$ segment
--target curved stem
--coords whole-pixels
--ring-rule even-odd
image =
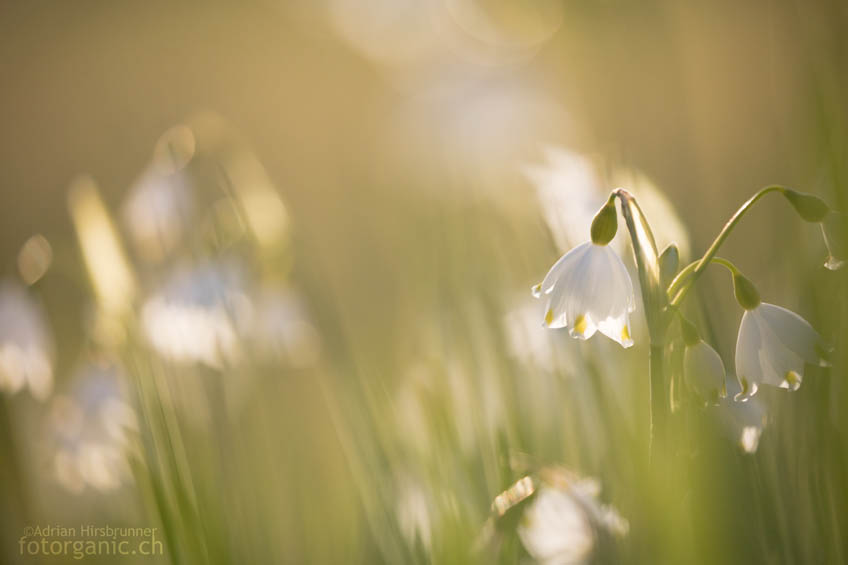
[[[736,275],[741,274],[739,270],[733,263],[728,260],[721,257],[713,257],[711,260],[712,263],[720,264],[728,269],[732,275]]]
[[[683,284],[691,274],[700,262],[701,259],[694,261],[679,271],[668,287],[667,294],[670,298],[673,298]]]
[[[695,264],[684,280],[680,282],[683,270],[675,279],[670,286],[670,291],[676,285],[681,287],[671,298],[670,306],[676,306],[680,303],[697,279],[707,267],[731,232],[745,214],[757,201],[768,193],[777,191],[784,192],[786,187],[773,185],[761,189],[739,208],[725,225],[714,241],[701,258]]]
[[[681,270],[669,286],[667,292],[668,296],[673,296],[687,280],[687,277],[689,277],[700,262],[700,259],[691,263]],[[712,257],[710,261],[724,266],[734,275],[741,273],[738,268],[730,261],[721,257]]]

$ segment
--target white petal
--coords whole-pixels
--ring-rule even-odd
[[[752,384],[761,383],[797,390],[803,378],[805,361],[815,362],[819,359],[814,347],[821,339],[803,319],[789,311],[779,307],[764,303],[744,314],[740,329],[736,353],[736,367],[740,382]]]
[[[684,355],[684,374],[687,384],[700,396],[705,399],[716,399],[724,394],[725,371],[723,363],[718,353],[711,346],[701,341],[695,345],[687,348]]]
[[[603,323],[617,341],[621,342],[621,324],[613,325],[615,320],[624,317],[623,324],[627,324],[627,314],[632,301],[632,285],[625,267],[614,251],[605,246],[594,246],[583,256],[573,272],[564,278],[564,305],[567,317],[576,328],[581,315],[590,320],[594,326],[598,326]]]
[[[588,339],[599,330],[626,348],[632,345],[628,313],[633,310],[635,301],[632,283],[625,266],[616,253],[607,246],[600,246],[587,242],[571,251],[557,262],[540,285],[534,288],[534,295],[548,294],[549,298],[545,307],[544,324],[551,328],[570,327],[570,334],[575,338]]]
[[[818,364],[821,359],[816,347],[821,345],[821,338],[808,322],[798,315],[782,307],[762,302],[756,309],[760,318],[775,335],[784,346],[810,364]]]
[[[577,315],[574,319],[572,326],[569,330],[570,335],[575,338],[585,340],[590,338],[597,332],[598,328],[591,315],[587,313],[588,314]]]
[[[743,316],[740,325],[737,341],[735,357],[736,373],[739,380],[742,385],[742,390],[736,397],[741,398],[747,395],[753,395],[755,391],[751,391],[751,385],[763,381],[763,373],[758,352],[761,347],[761,334],[757,318],[750,311],[746,311]]]
[[[590,242],[586,242],[572,249],[560,258],[551,268],[543,280],[541,284],[534,288],[534,294],[537,298],[543,294],[550,294],[554,287],[562,276],[570,266],[579,261],[586,252],[594,245]]]
[[[598,324],[599,331],[611,339],[617,342],[625,348],[631,347],[634,343],[631,334],[629,320],[627,314],[623,314],[615,319],[611,317],[601,321]]]

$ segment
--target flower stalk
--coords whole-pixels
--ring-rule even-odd
[[[664,446],[667,415],[669,411],[668,382],[665,372],[665,340],[669,319],[667,304],[667,296],[661,284],[660,265],[656,244],[650,227],[641,209],[633,196],[626,189],[618,188],[613,193],[620,201],[622,211],[632,244],[639,277],[641,291],[650,340],[649,377],[650,383],[649,450],[653,459],[655,445]]]
[[[679,305],[693,285],[716,255],[721,246],[742,218],[754,204],[764,196],[772,192],[786,192],[785,188],[779,185],[771,185],[760,190],[741,206],[727,222],[711,245],[700,259],[679,273],[670,286],[668,294],[672,306]]]

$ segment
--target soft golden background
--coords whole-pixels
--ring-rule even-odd
[[[518,452],[603,479],[604,494],[629,518],[637,547],[622,554],[641,556],[640,521],[668,526],[665,558],[707,562],[840,562],[846,559],[846,386],[827,382],[778,399],[770,442],[747,460],[722,443],[711,426],[692,426],[693,456],[668,471],[681,482],[668,487],[667,499],[686,499],[687,527],[641,509],[638,472],[625,469],[647,402],[641,383],[643,350],[597,349],[630,365],[629,374],[605,376],[589,396],[599,411],[588,417],[557,403],[581,375],[556,381],[557,396],[519,392],[534,385],[529,365],[503,352],[509,306],[534,307],[528,291],[563,250],[553,244],[526,167],[544,165],[547,148],[560,147],[586,155],[602,170],[638,169],[665,195],[687,228],[693,254],[702,251],[741,202],[763,185],[777,183],[820,195],[837,209],[848,210],[848,7],[843,1],[598,2],[431,0],[188,2],[4,2],[0,12],[0,275],[16,277],[18,250],[31,235],[41,232],[52,245],[55,263],[33,290],[46,305],[57,348],[55,376],[59,388],[91,345],[83,330],[92,297],[68,210],[68,187],[79,174],[91,175],[114,214],[166,129],[188,123],[202,143],[201,124],[216,123],[251,150],[282,197],[291,220],[291,257],[257,255],[258,280],[284,278],[302,293],[322,342],[320,367],[304,371],[268,366],[241,416],[222,416],[217,405],[206,406],[227,433],[186,427],[187,442],[205,445],[183,471],[194,478],[201,516],[192,522],[180,506],[171,517],[195,545],[170,549],[173,561],[288,560],[292,562],[466,562],[495,495],[520,476],[503,461]],[[776,197],[759,204],[722,249],[759,285],[763,298],[798,311],[838,347],[832,379],[844,378],[845,274],[824,271],[821,235]],[[0,508],[4,557],[15,561],[21,523],[73,520],[84,501],[41,495],[45,463],[28,451],[44,408],[20,395],[4,398],[10,450],[4,453]],[[715,344],[730,368],[739,316],[724,273],[706,276],[700,298]],[[432,543],[415,545],[391,517],[397,494],[384,482],[409,475],[424,485]],[[442,411],[457,396],[450,377],[409,376],[421,370],[449,374],[459,364],[467,383],[474,439],[445,439],[442,427],[463,427]],[[140,511],[129,518],[101,499],[89,519],[148,524],[168,519],[128,488]],[[407,382],[427,399],[414,401],[424,415],[405,428],[393,419]],[[497,558],[512,563],[523,553],[507,542]],[[179,370],[150,363],[163,379],[180,378]],[[496,388],[496,416],[487,414],[487,386]],[[556,346],[580,356],[577,346],[561,339]],[[242,370],[234,369],[213,378],[233,381]]]

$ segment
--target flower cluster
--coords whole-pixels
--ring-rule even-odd
[[[715,403],[727,393],[725,365],[716,350],[702,339],[693,324],[684,318],[678,305],[704,268],[712,262],[720,263],[732,272],[735,298],[745,311],[739,329],[736,347],[735,368],[740,390],[735,399],[746,401],[764,384],[791,390],[799,389],[808,365],[826,365],[824,341],[805,319],[782,307],[762,302],[754,285],[729,261],[715,256],[716,251],[734,225],[754,202],[767,192],[780,191],[805,221],[823,224],[832,214],[826,204],[815,196],[780,187],[768,187],[749,200],[731,220],[704,257],[683,269],[669,282],[677,270],[677,250],[672,246],[658,255],[648,224],[631,195],[622,189],[617,189],[596,215],[590,229],[591,240],[571,249],[554,264],[541,283],[533,288],[534,297],[545,298],[544,325],[550,328],[568,328],[571,336],[586,340],[599,331],[626,348],[633,345],[629,316],[636,308],[631,278],[622,260],[608,245],[615,236],[617,227],[616,197],[621,198],[622,211],[631,221],[628,225],[635,255],[652,343],[663,342],[675,317],[679,318],[685,350],[683,357],[683,375],[688,387],[705,401]],[[830,243],[825,236],[829,252],[828,269],[837,266]],[[652,288],[661,288],[658,299]]]

